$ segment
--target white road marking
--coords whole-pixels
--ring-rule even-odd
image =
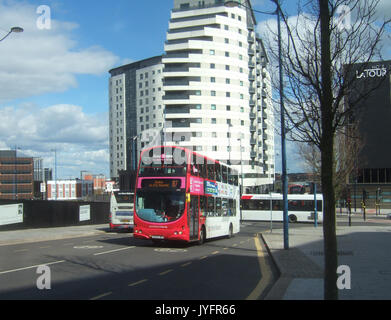
[[[161,276],[165,275],[175,270],[171,269],[168,269],[170,270],[167,270],[158,274]]]
[[[89,300],[98,300],[107,296],[112,295],[112,292],[108,292],[103,294],[102,294],[98,296],[92,298]]]
[[[136,286],[143,283],[148,281],[148,279],[145,279],[140,281],[127,285],[130,287]]]
[[[21,268],[5,271],[0,272],[0,275],[11,273],[15,272],[22,271],[30,269],[38,268],[38,267],[43,265],[48,266],[63,263],[67,261],[65,260],[60,260],[62,261],[58,261],[47,263],[43,263],[38,265],[32,266]]]
[[[97,256],[111,253],[127,250],[135,248],[135,246],[130,246],[132,247],[129,247],[118,249],[107,251],[105,252],[95,253],[94,256]]]

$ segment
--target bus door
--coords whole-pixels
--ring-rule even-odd
[[[198,196],[191,196],[190,207],[189,214],[189,218],[188,223],[189,221],[190,239],[194,240],[198,239],[199,223],[199,201]]]

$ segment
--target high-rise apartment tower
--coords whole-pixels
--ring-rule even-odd
[[[223,0],[174,0],[174,7],[171,14],[165,47],[163,79],[165,114],[165,124],[164,129],[168,144],[188,147],[198,152],[232,165],[244,173],[244,186],[248,192],[259,186],[272,183],[274,179],[274,118],[271,102],[271,84],[270,75],[267,69],[268,59],[262,41],[255,32],[256,23],[250,1],[242,1],[244,6],[226,7]]]

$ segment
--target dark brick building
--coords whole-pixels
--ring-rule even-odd
[[[10,151],[0,151],[0,199],[21,200],[28,200],[33,198],[34,182],[33,184],[34,165],[33,158],[21,157],[17,157],[17,153],[14,149]]]

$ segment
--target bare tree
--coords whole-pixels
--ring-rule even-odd
[[[311,172],[313,176],[315,176],[317,180],[318,183],[320,179],[321,165],[320,152],[318,148],[313,144],[309,144],[297,143],[298,145],[298,153],[299,157],[303,162],[304,167],[306,168],[307,172]]]
[[[336,133],[334,145],[334,186],[336,198],[340,199],[345,196],[346,186],[349,177],[355,168],[357,156],[362,149],[364,142],[359,133],[358,126],[358,121],[349,125]],[[307,171],[312,173],[316,182],[320,182],[321,172],[321,153],[318,147],[311,143],[296,142],[298,146],[298,155]]]
[[[342,132],[359,103],[368,93],[364,92],[355,100],[344,106],[343,102],[348,90],[354,87],[357,77],[348,75],[363,72],[370,61],[376,58],[381,58],[381,47],[386,27],[390,24],[390,19],[379,22],[375,12],[380,0],[318,0],[299,3],[297,17],[290,17],[283,12],[284,27],[286,32],[283,51],[284,85],[284,98],[286,102],[287,129],[292,140],[316,146],[320,150],[321,166],[321,181],[324,198],[324,221],[323,225],[325,260],[324,299],[338,299],[337,278],[338,265],[336,227],[335,198],[336,164],[342,169],[347,164],[336,158],[336,134]],[[269,45],[272,56],[277,52]],[[357,71],[357,63],[362,63]]]

